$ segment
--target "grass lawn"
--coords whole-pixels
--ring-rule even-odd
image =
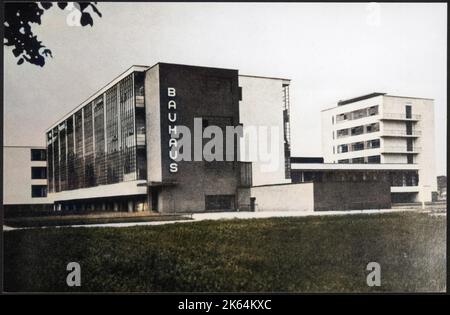
[[[5,225],[12,227],[21,227],[66,226],[73,225],[96,224],[118,223],[139,222],[164,221],[182,220],[191,219],[187,217],[179,215],[153,215],[143,216],[113,217],[94,217],[78,215],[79,216],[53,216],[31,217],[27,217],[5,218]]]
[[[442,291],[446,286],[446,216],[433,217],[426,214],[410,213],[383,214],[213,221],[123,228],[58,228],[12,231],[4,233],[4,247],[5,291],[37,291],[52,292],[56,291],[159,292],[191,291],[312,292],[387,292]],[[73,260],[81,265],[81,287],[66,287],[66,265]],[[381,265],[381,287],[367,287],[366,282],[366,265],[373,260]]]

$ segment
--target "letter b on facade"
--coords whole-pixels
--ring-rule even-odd
[[[173,97],[177,96],[176,95],[176,89],[172,87],[169,87],[168,90],[168,96]]]

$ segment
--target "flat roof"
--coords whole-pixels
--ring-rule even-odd
[[[389,97],[404,98],[415,99],[432,100],[434,101],[434,99],[432,98],[416,97],[410,96],[404,96],[392,95],[388,94],[384,96]]]
[[[350,99],[338,101],[337,105],[340,106],[352,103],[363,100],[373,98],[379,96],[386,95],[386,93],[374,92],[372,93],[360,96],[355,97]]]
[[[415,99],[431,100],[434,101],[434,99],[432,98],[428,98],[409,96],[404,96],[392,95],[385,93],[378,92],[374,92],[372,93],[371,93],[344,100],[339,100],[336,106],[331,107],[321,110],[321,112],[337,108],[337,107],[357,102],[362,100],[369,99],[375,97],[381,96],[398,98]]]
[[[125,77],[133,72],[138,71],[146,71],[151,67],[139,65],[133,65],[123,72],[117,76],[112,80],[85,100],[59,119],[48,128],[46,129],[46,133],[52,129],[57,126],[60,122],[66,119],[70,116],[89,103],[99,96],[99,95],[103,93]]]
[[[274,77],[266,76],[249,75],[243,74],[239,74],[239,77],[249,77],[253,78],[270,79],[276,80],[289,81],[290,83],[291,79],[285,78]]]
[[[337,106],[330,107],[322,110],[320,111],[322,112],[334,109],[340,106],[353,103],[359,101],[376,97],[380,96],[384,96],[387,94],[385,93],[378,92],[375,92],[367,94],[360,96],[359,96],[344,100],[340,100],[337,102]]]
[[[336,170],[372,170],[418,170],[418,164],[396,164],[392,163],[374,164],[351,164],[329,163],[291,163],[291,170],[313,170],[317,171]]]
[[[236,69],[232,69],[212,67],[193,65],[181,64],[161,62],[156,62],[153,66],[141,65],[133,65],[113,79],[82,102],[73,109],[53,123],[51,126],[46,129],[46,133],[57,126],[61,122],[69,117],[89,103],[91,102],[101,94],[113,86],[119,81],[131,73],[137,71],[146,71],[154,67],[159,64],[175,65],[180,66],[193,67],[197,67],[213,69],[228,70],[239,71]],[[286,81],[290,82],[292,80],[284,78],[268,77],[247,75],[243,75],[239,74],[238,76],[259,78],[272,79]]]

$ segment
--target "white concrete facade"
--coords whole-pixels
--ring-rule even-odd
[[[96,198],[104,198],[122,196],[144,195],[147,193],[146,188],[146,180],[134,180],[132,181],[128,181],[117,183],[111,184],[78,189],[74,190],[68,190],[59,192],[51,195],[54,202],[58,201],[71,200],[87,199]]]
[[[290,80],[286,79],[239,75],[239,85],[242,89],[242,98],[239,105],[240,122],[244,128],[244,136],[246,130],[250,130],[256,127],[258,131],[257,142],[250,136],[245,136],[240,148],[241,152],[241,161],[248,162],[252,162],[252,178],[254,186],[287,183],[292,181],[285,176],[285,158],[284,147],[285,131],[283,118],[283,89],[289,86]],[[256,144],[257,156],[244,156],[242,153],[246,150],[250,152],[248,143]],[[266,150],[270,154],[265,154]]]
[[[434,121],[434,103],[432,99],[397,96],[393,96],[382,93],[374,93],[372,94],[341,102],[340,105],[322,111],[322,147],[325,163],[366,163],[399,164],[398,170],[404,169],[399,165],[410,164],[417,166],[419,181],[417,186],[392,187],[392,193],[417,193],[414,201],[432,201],[432,195],[437,189],[435,166]]]
[[[251,187],[251,197],[256,198],[256,211],[295,211],[314,212],[314,183],[302,183],[300,184],[285,184]]]
[[[11,146],[3,146],[3,201],[4,205],[44,204],[51,203],[47,197],[32,197],[32,185],[45,186],[47,185],[47,179],[32,179],[32,167],[46,167],[46,161],[31,161],[31,149],[46,149],[43,147]]]

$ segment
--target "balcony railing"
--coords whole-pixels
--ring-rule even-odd
[[[384,136],[419,136],[421,135],[421,131],[412,131],[412,132],[408,134],[406,131],[407,130],[384,130],[383,135]]]
[[[382,152],[389,153],[417,153],[422,150],[421,149],[420,147],[415,147],[410,150],[407,150],[407,148],[403,146],[386,146],[382,148]]]
[[[419,120],[421,117],[421,115],[409,115],[409,117],[408,118],[406,114],[398,113],[383,113],[382,115],[382,119],[402,120]]]

